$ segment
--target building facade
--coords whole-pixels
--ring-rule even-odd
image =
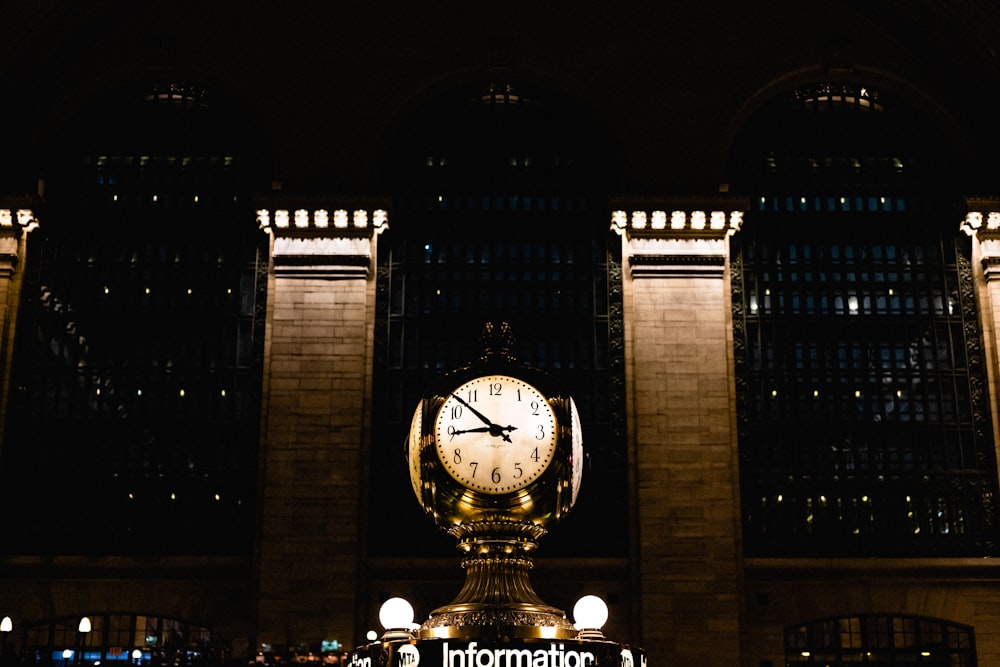
[[[463,578],[453,542],[422,514],[410,487],[403,444],[417,400],[448,372],[476,358],[485,322],[509,322],[519,359],[552,375],[579,405],[587,455],[580,502],[540,543],[531,579],[543,600],[568,612],[584,593],[609,601],[608,637],[643,646],[654,663],[687,665],[876,664],[989,665],[1000,662],[998,469],[997,243],[1000,238],[1000,169],[996,168],[1000,13],[990,2],[768,3],[452,6],[160,4],[10,2],[0,9],[0,163],[0,428],[0,504],[0,617],[10,616],[2,657],[37,662],[225,663],[328,660],[365,639],[385,598],[406,596],[421,616],[455,598]]]

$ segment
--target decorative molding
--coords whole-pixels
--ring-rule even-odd
[[[982,197],[975,197],[966,199],[967,209],[967,214],[960,224],[960,229],[969,236],[976,238],[979,242],[983,268],[985,277],[989,281],[1000,278],[1000,198]]]
[[[745,211],[750,207],[746,198],[721,196],[704,198],[611,198],[611,229],[624,238],[632,278],[652,277],[709,276],[722,278],[724,272],[727,249],[726,239],[740,229]]]
[[[272,254],[276,276],[289,278],[366,279],[371,269],[375,238],[388,228],[388,213],[387,200],[376,198],[324,198],[290,197],[277,194],[255,200],[258,226],[274,238]]]

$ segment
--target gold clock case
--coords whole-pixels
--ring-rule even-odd
[[[438,395],[424,399],[419,450],[419,462],[418,471],[420,491],[418,500],[425,511],[445,530],[456,524],[477,521],[513,521],[526,520],[541,527],[561,518],[571,510],[573,499],[572,423],[569,398],[551,397],[547,399],[557,419],[555,455],[546,470],[535,480],[523,489],[505,494],[491,494],[476,492],[466,488],[447,473],[437,459],[435,435],[432,425],[435,416],[445,401],[447,396]]]
[[[580,451],[574,459],[574,443],[580,443],[579,425],[572,399],[556,390],[549,375],[514,363],[508,355],[496,355],[448,375],[432,395],[423,399],[419,407],[419,424],[413,423],[408,445],[414,489],[425,512],[434,518],[435,524],[456,538],[466,576],[464,587],[451,603],[434,610],[416,633],[421,637],[474,638],[573,638],[577,633],[562,611],[543,602],[534,591],[529,579],[533,553],[548,527],[565,516],[574,505],[579,484]],[[491,494],[467,488],[449,474],[437,456],[434,424],[437,414],[453,390],[473,378],[492,374],[510,376],[529,383],[544,395],[556,418],[556,451],[547,468],[533,481],[520,490],[502,494]]]

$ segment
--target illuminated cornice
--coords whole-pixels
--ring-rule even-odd
[[[38,221],[35,217],[34,208],[38,203],[36,198],[28,196],[0,196],[0,277],[7,278],[12,276],[19,261],[19,254],[22,250],[21,241],[22,236],[38,226]]]
[[[967,213],[959,228],[968,235],[978,239],[980,248],[983,270],[988,281],[1000,278],[1000,198],[968,198],[967,203]]]
[[[35,197],[24,195],[0,195],[0,232],[29,232],[38,226],[38,221],[35,217],[34,210],[38,203]]]
[[[611,228],[625,239],[628,264],[633,278],[661,276],[721,276],[724,270],[727,250],[726,239],[739,230],[749,203],[745,198],[719,196],[708,198],[660,198],[652,199],[620,198],[611,200]]]
[[[276,275],[287,277],[314,277],[331,279],[367,277],[371,269],[375,238],[388,228],[388,208],[386,200],[379,198],[360,199],[356,198],[314,198],[274,195],[255,200],[258,226],[274,238],[272,254]]]

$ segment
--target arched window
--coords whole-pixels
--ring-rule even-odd
[[[976,667],[977,661],[973,628],[938,619],[906,615],[860,615],[817,620],[785,629],[786,665],[821,665],[827,667],[840,667],[862,663],[868,665],[910,665],[950,667]]]
[[[255,180],[254,163],[235,118],[201,88],[173,83],[132,88],[96,102],[71,125],[46,159],[46,206],[39,229],[31,233],[18,321],[12,387],[6,421],[2,475],[6,530],[18,538],[2,540],[3,551],[53,553],[229,553],[246,551],[251,539],[258,439],[267,253],[266,237],[256,228],[248,196]]]
[[[435,529],[412,496],[402,452],[406,429],[418,398],[446,372],[471,361],[481,353],[479,336],[486,320],[506,320],[513,328],[518,359],[554,374],[575,397],[580,409],[589,457],[579,504],[557,531],[564,539],[547,538],[543,546],[547,555],[578,552],[577,544],[587,544],[593,555],[625,553],[625,470],[620,248],[607,226],[608,158],[592,128],[561,104],[503,83],[480,88],[463,90],[430,106],[400,133],[390,160],[386,187],[394,193],[393,225],[380,239],[377,307],[374,445],[371,482],[373,516],[395,516],[391,531],[372,531],[372,551],[383,554],[398,553],[398,543],[419,554],[436,551],[427,541]],[[574,540],[600,523],[604,540]],[[442,535],[441,552],[450,554],[454,546]]]
[[[899,101],[860,85],[830,84],[795,91],[761,111],[734,148],[732,185],[751,197],[751,210],[733,244],[733,295],[741,484],[746,552],[751,555],[983,556],[996,553],[996,469],[979,318],[973,290],[969,240],[958,232],[962,215],[951,179],[958,168],[941,137]]]

